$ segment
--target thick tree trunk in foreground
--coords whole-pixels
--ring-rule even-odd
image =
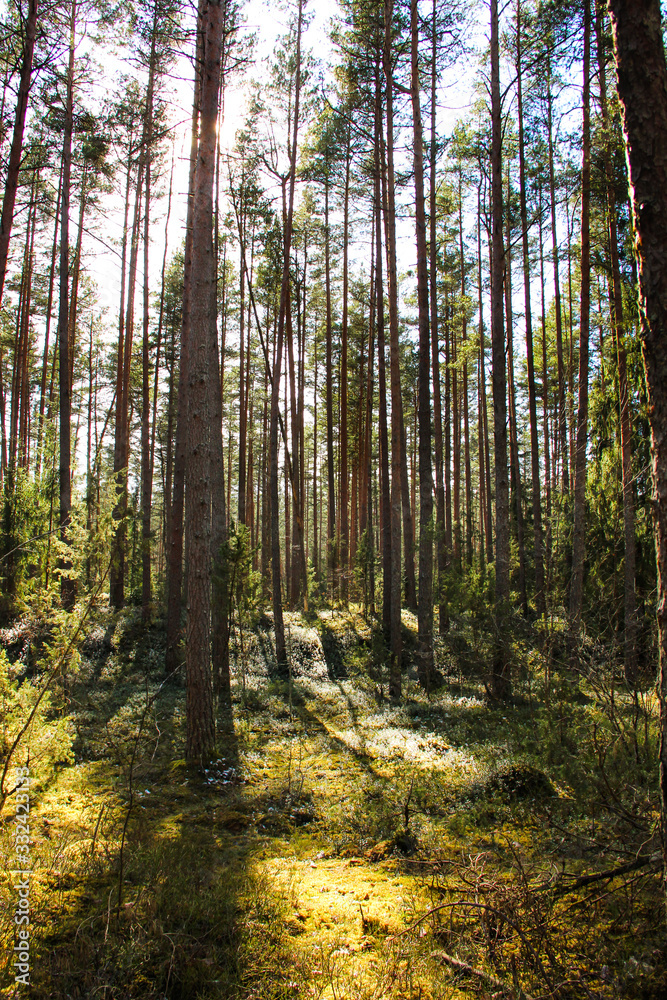
[[[658,690],[660,699],[661,739],[659,758],[663,851],[667,871],[667,268],[667,67],[663,45],[659,0],[638,0],[632,3],[610,0],[618,83],[627,146],[639,276],[642,342],[647,381],[652,442],[653,475],[655,492],[654,513],[658,578],[657,608],[660,661]]]
[[[223,5],[209,0],[203,13],[204,46],[201,89],[200,136],[194,187],[192,246],[192,295],[190,304],[188,393],[185,526],[188,557],[187,571],[186,678],[186,755],[191,760],[207,758],[214,749],[215,739],[210,649],[211,555],[211,447],[212,393],[218,392],[219,380],[211,365],[211,329],[215,322],[215,255],[213,243],[213,198],[223,22]]]
[[[612,320],[617,353],[619,392],[624,522],[624,654],[625,676],[629,685],[637,682],[637,605],[635,587],[636,558],[635,516],[630,399],[627,372],[626,337],[618,248],[617,214],[612,162],[612,140],[608,137],[605,148],[605,171],[612,280],[611,287]],[[598,1],[596,8],[596,30],[601,112],[606,135],[608,133],[609,123],[606,80],[603,10]]]

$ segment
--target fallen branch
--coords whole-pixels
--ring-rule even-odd
[[[460,907],[466,909],[475,909],[493,913],[506,923],[518,934],[526,948],[530,953],[545,982],[546,982],[553,991],[553,984],[539,956],[519,926],[502,911],[488,904],[460,900],[452,902],[443,903],[431,908],[406,928],[388,938],[388,942],[392,941],[415,930],[426,919],[436,913],[448,909],[454,909]]]
[[[560,896],[568,894],[586,886],[602,881],[609,880],[651,865],[656,866],[656,871],[662,861],[660,853],[654,855],[639,857],[633,861],[602,872],[582,876],[576,879],[572,884],[558,887],[556,893]]]
[[[470,965],[467,963],[450,955],[444,951],[438,950],[430,953],[432,958],[437,958],[458,971],[474,976],[489,983],[494,987],[501,990],[506,993],[511,994],[515,992],[514,987],[507,984],[492,974],[483,970]],[[523,1000],[533,1000],[531,995],[522,990],[521,993]]]

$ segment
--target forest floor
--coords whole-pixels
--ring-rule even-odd
[[[60,699],[31,738],[31,996],[39,998],[174,998],[316,998],[361,1000],[484,997],[658,998],[667,995],[664,917],[656,827],[655,706],[652,694],[626,696],[595,672],[592,652],[586,678],[551,679],[546,697],[539,658],[528,659],[511,704],[490,704],[465,621],[457,622],[437,652],[444,685],[427,696],[409,665],[400,704],[388,701],[377,644],[364,618],[353,610],[286,615],[291,678],[272,679],[270,618],[234,637],[233,720],[219,720],[218,759],[202,770],[185,765],[185,690],[181,679],[163,679],[163,631],[143,626],[134,608],[117,615],[100,608],[75,661],[59,681]],[[0,634],[14,676],[32,669],[25,651],[38,645],[39,626],[27,618]],[[11,905],[0,914],[2,996],[11,996]],[[3,897],[12,900],[10,798],[5,806]],[[417,634],[414,615],[403,613],[408,664]],[[15,763],[26,763],[26,747],[20,747]]]

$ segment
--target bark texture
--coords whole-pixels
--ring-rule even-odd
[[[223,10],[222,3],[209,1],[203,13],[204,43],[201,90],[200,136],[194,187],[192,246],[192,296],[190,305],[188,394],[185,522],[187,551],[186,698],[186,754],[189,759],[206,759],[215,748],[215,736],[210,648],[211,566],[211,465],[212,379],[217,380],[217,372],[211,370],[211,328],[215,323],[215,255],[213,243],[213,196],[222,41]]]
[[[605,177],[606,185],[610,259],[612,275],[611,290],[612,318],[617,355],[619,392],[624,522],[624,661],[626,681],[631,684],[636,683],[638,666],[637,649],[637,604],[635,588],[636,559],[635,510],[630,399],[627,371],[626,336],[618,248],[618,234],[616,200],[612,162],[612,141],[610,136],[605,146]],[[603,7],[598,3],[596,10],[596,31],[601,112],[607,135],[610,127],[607,98],[603,13]]]
[[[657,587],[657,610],[660,660],[658,689],[660,701],[661,739],[659,757],[663,850],[663,858],[667,859],[667,484],[667,66],[663,44],[659,0],[637,0],[631,3],[620,0],[610,0],[618,84],[627,148],[640,292],[641,334],[647,383],[652,441],[653,476],[655,493],[654,514],[658,576]]]

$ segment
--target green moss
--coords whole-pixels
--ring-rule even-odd
[[[451,642],[437,652],[448,683],[428,698],[412,683],[402,704],[390,705],[382,695],[384,667],[374,633],[355,610],[288,617],[296,662],[290,683],[269,683],[259,629],[244,636],[247,661],[234,683],[234,732],[221,736],[218,759],[204,773],[184,762],[185,693],[180,683],[162,686],[161,633],[143,629],[135,611],[95,622],[101,638],[85,646],[69,677],[69,703],[53,701],[35,729],[45,776],[36,790],[34,813],[35,997],[88,997],[106,990],[116,997],[259,997],[470,997],[486,987],[443,964],[443,951],[538,996],[550,990],[535,954],[554,981],[569,980],[572,996],[659,998],[665,964],[656,916],[663,904],[659,877],[651,867],[570,892],[574,879],[654,849],[656,705],[649,696],[639,705],[617,691],[612,710],[593,674],[545,690],[540,656],[526,659],[513,707],[487,704],[481,677],[470,664],[475,635],[468,619],[453,622]],[[0,682],[15,706],[19,690],[6,663]],[[69,733],[71,752],[62,754],[57,733]],[[123,847],[122,899],[119,907],[121,843]],[[412,635],[414,621],[406,614],[403,628]],[[0,924],[5,942],[11,927]]]

